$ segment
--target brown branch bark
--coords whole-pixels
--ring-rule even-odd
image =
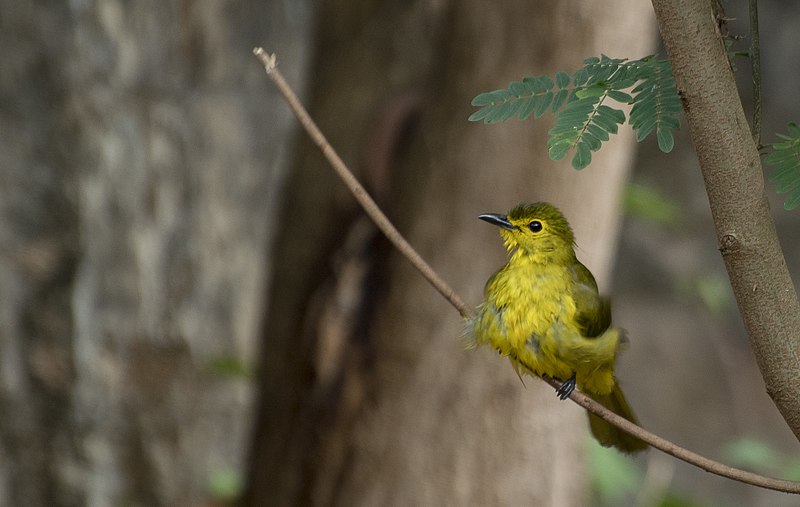
[[[778,240],[766,197],[759,155],[748,126],[723,44],[714,19],[710,3],[691,0],[652,0],[659,26],[670,59],[704,180],[722,254],[739,308],[769,394],[794,434],[800,439],[800,306]]]
[[[800,482],[771,478],[723,464],[691,451],[644,429],[610,411],[595,401],[579,391],[575,390],[570,394],[570,399],[587,410],[616,426],[646,442],[655,448],[680,460],[693,465],[707,472],[743,483],[767,489],[800,495]],[[543,380],[556,389],[561,386],[561,382],[549,378]]]
[[[465,318],[470,314],[470,310],[455,292],[427,263],[411,246],[382,212],[377,204],[351,172],[321,132],[277,69],[276,56],[267,54],[261,47],[253,49],[254,55],[262,62],[266,71],[284,96],[309,136],[319,148],[337,174],[351,191],[353,196],[382,232],[397,249],[425,278],[434,288],[458,310],[460,315]]]

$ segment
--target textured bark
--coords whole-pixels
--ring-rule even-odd
[[[226,375],[214,364],[251,361],[263,297],[265,245],[277,192],[289,117],[269,88],[248,49],[265,38],[283,42],[301,36],[307,23],[307,2],[240,3],[157,1],[131,3],[110,0],[93,2],[0,2],[0,66],[0,216],[3,222],[0,273],[0,505],[199,505],[207,500],[215,473],[239,473],[249,428],[251,391],[247,378]],[[284,70],[295,79],[303,57],[302,45],[285,43],[281,50],[290,63]]]
[[[366,274],[373,270],[377,236],[313,144],[303,136],[298,144],[280,219],[284,225],[276,242],[274,277],[271,284],[262,355],[262,380],[246,505],[289,505],[309,503],[313,496],[328,497],[336,481],[318,482],[316,489],[310,487],[323,440],[333,439],[339,421],[347,420],[362,401],[359,377],[366,352],[362,341],[348,346],[346,341],[361,333],[364,316],[369,313],[369,292],[377,289]],[[387,204],[384,190],[389,183],[387,164],[402,132],[419,112],[420,84],[430,80],[434,42],[442,15],[436,1],[401,2],[329,0],[319,4],[318,30],[309,101],[315,119],[336,149],[383,206]]]
[[[458,339],[463,325],[458,316],[402,259],[381,253],[342,208],[321,167],[312,167],[306,150],[301,150],[279,250],[266,332],[264,388],[248,503],[339,505],[585,505],[580,456],[586,432],[585,416],[569,404],[556,402],[551,390],[531,378],[523,388],[510,366],[488,350],[466,353]],[[581,174],[546,159],[544,126],[518,123],[490,126],[466,123],[471,98],[479,92],[504,86],[509,80],[575,66],[585,57],[598,53],[639,57],[650,50],[648,9],[639,2],[535,4],[521,1],[495,3],[455,2],[447,10],[439,47],[428,48],[437,38],[393,28],[376,3],[359,11],[375,14],[359,20],[347,42],[329,35],[339,29],[321,15],[322,42],[314,76],[323,86],[311,111],[347,162],[358,166],[362,176],[386,183],[384,203],[425,258],[475,304],[487,277],[503,263],[503,250],[495,231],[475,219],[480,212],[506,210],[520,201],[549,200],[568,214],[579,238],[580,254],[606,288],[618,223],[616,204],[632,154],[633,138],[622,136],[605,146],[590,169]],[[395,76],[417,76],[417,85],[429,94],[407,152],[384,153],[392,161],[390,174],[355,164],[373,144],[370,136],[360,137],[368,113],[361,102],[379,104],[374,92],[361,94],[355,104],[346,83],[387,46],[404,49],[410,38],[419,47],[394,53],[356,81],[365,90],[397,87],[408,82]],[[403,27],[420,27],[431,7],[408,7],[400,18]],[[398,39],[359,39],[367,30],[404,34]],[[343,53],[339,68],[331,68],[330,58]],[[357,309],[341,310],[355,298]],[[308,182],[321,179],[326,183],[310,188]],[[328,72],[339,76],[334,87]],[[341,114],[329,115],[335,103]],[[335,263],[327,256],[338,251]],[[350,21],[346,9],[338,14]]]
[[[759,155],[751,135],[710,3],[678,0],[653,0],[663,39],[668,52],[705,182],[720,249],[730,278],[735,297],[768,392],[796,437],[800,437],[800,305],[783,256],[769,209]]]

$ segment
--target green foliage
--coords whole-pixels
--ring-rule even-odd
[[[681,208],[660,193],[654,188],[647,185],[633,183],[628,185],[625,192],[623,205],[626,213],[631,216],[644,219],[661,225],[674,226],[678,225],[684,217]]]
[[[781,475],[788,480],[796,481],[800,481],[800,458],[795,457],[791,459],[787,459]]]
[[[725,457],[732,465],[788,480],[800,481],[800,457],[791,455],[778,450],[764,442],[753,438],[743,438],[729,443],[724,450]]]
[[[728,278],[723,275],[718,273],[708,272],[709,273],[695,274],[685,277],[679,279],[676,286],[678,293],[685,298],[690,298],[694,300],[699,300],[707,310],[715,316],[723,318],[731,312],[735,307],[735,301]]]
[[[724,316],[730,309],[734,307],[734,299],[729,280],[725,277],[721,275],[709,274],[695,278],[695,289],[698,296],[708,310],[712,313],[718,316]]]
[[[659,507],[704,507],[704,504],[698,502],[673,492],[667,492],[657,505]]]
[[[214,376],[247,379],[252,379],[255,375],[252,367],[234,356],[219,356],[210,360],[207,364],[207,371]]]
[[[615,450],[601,447],[597,442],[592,441],[589,448],[589,462],[593,485],[602,505],[621,505],[626,496],[636,492],[641,486],[643,479],[641,471],[625,456]]]
[[[211,471],[208,481],[208,487],[210,495],[216,500],[226,502],[231,502],[238,498],[241,494],[244,488],[244,483],[240,474],[234,470],[228,469],[219,469]]]
[[[729,443],[726,447],[725,453],[729,460],[741,467],[751,469],[762,470],[773,465],[778,459],[778,455],[776,451],[764,442],[757,440],[748,438],[744,438]]]
[[[668,60],[657,60],[653,59],[651,64],[643,67],[641,71],[641,81],[632,91],[635,97],[630,115],[630,123],[636,134],[637,141],[641,141],[655,130],[660,150],[666,153],[671,151],[674,145],[672,130],[679,128],[679,118],[681,106]]]
[[[774,168],[768,179],[774,183],[778,193],[788,193],[783,207],[787,210],[792,210],[800,205],[800,127],[794,122],[788,124],[788,135],[777,134],[784,141],[770,145],[774,151],[765,158],[764,162]]]
[[[724,37],[724,43],[731,68],[734,72],[738,71],[736,64],[736,58],[750,58],[750,53],[748,49],[741,50],[735,48],[744,39],[740,37]]]
[[[571,75],[559,70],[552,79],[547,76],[527,77],[520,81],[510,83],[508,88],[482,93],[473,99],[472,104],[480,108],[469,117],[470,121],[484,121],[488,125],[516,118],[523,120],[531,116],[537,119],[548,111],[556,115],[555,125],[549,132],[548,149],[551,159],[560,160],[573,150],[572,166],[579,170],[588,166],[593,155],[626,120],[625,112],[611,104],[633,104],[629,122],[639,142],[655,131],[660,150],[670,152],[674,144],[672,130],[678,128],[681,106],[668,61],[651,56],[639,60],[613,59],[604,55],[585,60],[583,66]]]

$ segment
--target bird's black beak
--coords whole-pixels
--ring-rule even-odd
[[[496,226],[503,228],[507,230],[514,230],[517,228],[509,222],[506,215],[491,213],[481,214],[478,218]]]

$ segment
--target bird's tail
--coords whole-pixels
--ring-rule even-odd
[[[648,447],[645,442],[612,425],[594,414],[588,413],[591,432],[600,444],[605,447],[614,447],[625,453],[632,453],[644,450]],[[606,395],[590,395],[593,399],[618,415],[638,425],[638,423],[619,386],[615,385],[614,390]]]

